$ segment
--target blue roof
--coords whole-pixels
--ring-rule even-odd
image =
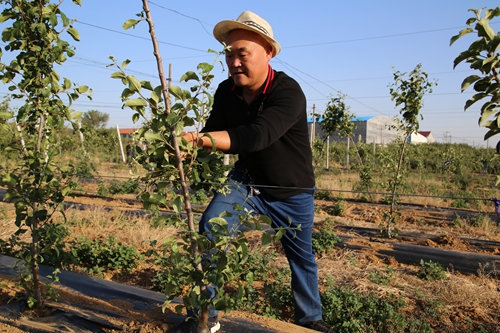
[[[367,121],[375,116],[357,116],[355,117],[354,117],[353,121]]]
[[[357,121],[361,122],[365,122],[374,117],[375,116],[355,116],[353,119],[353,121],[357,122]],[[310,115],[307,119],[308,124],[309,123],[312,123],[313,119]],[[321,118],[320,117],[319,122],[322,122],[323,118]],[[319,120],[315,120],[316,123]]]

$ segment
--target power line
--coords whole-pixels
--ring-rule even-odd
[[[344,43],[354,42],[370,40],[379,39],[398,37],[411,35],[431,33],[450,30],[455,30],[462,29],[465,27],[462,26],[458,27],[454,27],[437,29],[412,32],[396,34],[369,37],[353,39],[325,42],[320,43],[306,44],[291,46],[287,46],[282,48],[298,48],[315,46]],[[500,22],[494,22],[490,24],[497,24]]]
[[[124,32],[99,26],[93,24],[87,23],[81,21],[77,21],[74,23],[79,23],[85,25],[95,28],[108,31],[115,33],[124,35],[129,37],[138,38],[136,39],[146,40],[150,41],[150,38],[139,36]],[[202,52],[207,52],[207,50],[203,50],[185,46],[180,45],[161,41],[158,41],[158,43],[172,46],[185,49],[197,51]]]
[[[332,80],[326,80],[322,82],[341,82],[354,81],[375,80],[388,79],[390,80],[394,78],[391,76],[384,76],[382,77],[375,77],[355,78],[342,79]],[[475,71],[468,69],[470,70],[458,70],[443,72],[429,72],[428,75],[430,76],[435,75],[450,74],[468,72],[473,72]]]
[[[170,11],[176,14],[190,19],[199,22],[205,32],[211,36],[212,34],[208,32],[205,28],[205,24],[208,25],[213,26],[212,24],[205,22],[204,22],[197,18],[184,14],[172,9],[159,5],[150,1],[149,0],[149,4],[156,6],[165,10]]]
[[[320,83],[333,90],[339,93],[341,93],[341,91],[325,83],[325,82],[318,79],[308,74],[303,72],[287,63],[283,61],[279,60],[283,65],[288,66],[295,69],[295,70],[299,71],[305,75],[306,75]],[[361,102],[357,99],[347,94],[345,96],[355,101],[363,106],[376,112],[383,115],[387,115],[386,114],[376,109]],[[319,91],[309,85],[312,88],[319,92]]]

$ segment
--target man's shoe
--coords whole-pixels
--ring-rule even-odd
[[[336,333],[333,329],[328,326],[323,320],[319,320],[317,321],[313,321],[302,324],[302,326],[310,329],[315,330],[319,332],[328,333]]]
[[[170,331],[170,333],[198,333],[198,325],[199,321],[191,318],[184,321]],[[221,326],[219,321],[217,317],[210,317],[212,318],[208,318],[207,326],[208,330],[209,333],[213,333],[218,332]]]

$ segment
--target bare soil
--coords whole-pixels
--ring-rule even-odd
[[[348,285],[358,291],[374,291],[383,294],[387,292],[401,293],[410,297],[417,290],[423,297],[438,298],[444,302],[446,315],[432,325],[436,332],[473,332],[470,327],[482,327],[488,332],[500,332],[499,318],[500,308],[500,270],[495,266],[500,257],[500,234],[493,208],[488,212],[402,204],[397,208],[400,215],[397,222],[398,235],[392,238],[381,238],[379,231],[383,221],[383,213],[389,209],[388,205],[363,203],[347,200],[341,216],[332,216],[327,213],[336,203],[328,200],[317,200],[315,222],[318,230],[333,222],[336,233],[344,240],[330,253],[318,254],[320,284],[330,278],[340,285]],[[81,305],[91,308],[104,310],[97,316],[110,325],[102,325],[102,332],[139,332],[144,333],[167,332],[178,319],[172,306],[162,313],[160,306],[151,310],[138,311],[122,300],[102,300],[85,297],[74,290],[60,288],[60,305],[53,304],[52,311],[81,312]],[[116,220],[125,212],[139,212],[143,206],[131,196],[105,198],[80,196],[68,200],[82,205],[73,210],[85,212],[90,220],[95,218],[97,214],[107,215]],[[0,317],[0,332],[12,333],[42,331],[78,332],[78,328],[71,327],[61,328],[52,320],[49,313],[45,318],[32,318],[28,311],[16,315]],[[445,252],[436,252],[447,272],[446,280],[429,283],[417,278],[418,263],[403,259],[412,257],[420,249]],[[264,327],[271,332],[308,332],[292,324],[293,318],[284,318],[280,321],[234,311],[223,318],[223,332],[230,332],[231,322],[238,318],[254,323],[256,327]],[[128,276],[108,274],[105,279],[146,289],[152,289],[150,278],[155,274],[155,268],[144,262]],[[15,230],[12,211],[6,209],[4,219],[0,220],[0,238],[4,239]],[[370,273],[387,271],[388,267],[394,269],[394,280],[387,285],[374,284],[370,279]],[[485,260],[470,268],[471,272],[463,272],[456,269],[467,255],[486,255]],[[135,236],[144,240],[153,234],[160,239],[168,235],[168,229],[162,233],[145,229],[136,232]],[[8,287],[1,287],[0,306],[5,305],[8,297],[13,296],[15,291]],[[103,226],[100,230],[95,229],[80,230],[90,237],[112,231]],[[412,246],[413,253],[400,253],[405,246]],[[122,233],[136,244],[141,244],[129,233]],[[121,317],[106,316],[105,311],[117,312]],[[0,277],[0,284],[8,284],[9,277]],[[410,302],[408,308],[409,313],[415,305]]]

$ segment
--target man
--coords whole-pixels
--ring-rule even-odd
[[[322,332],[334,333],[322,319],[322,312],[318,287],[317,266],[312,248],[312,229],[313,225],[315,180],[312,165],[312,156],[309,140],[305,97],[298,83],[284,73],[274,71],[269,64],[270,60],[280,52],[281,46],[274,38],[271,26],[259,16],[246,10],[235,20],[226,20],[216,24],[213,34],[218,41],[227,45],[226,62],[231,77],[220,84],[215,94],[213,108],[203,130],[214,138],[217,149],[230,154],[238,154],[238,160],[229,175],[232,190],[229,195],[215,194],[200,221],[200,232],[210,231],[209,220],[224,211],[234,212],[233,203],[242,204],[256,213],[270,217],[275,228],[283,227],[289,228],[281,241],[291,268],[296,324]],[[189,132],[182,135],[185,139],[207,148],[212,148],[211,140],[202,133]],[[196,332],[197,322],[189,319],[173,332]],[[220,326],[215,315],[209,321],[210,332],[216,332]],[[301,231],[292,231],[300,225]]]

